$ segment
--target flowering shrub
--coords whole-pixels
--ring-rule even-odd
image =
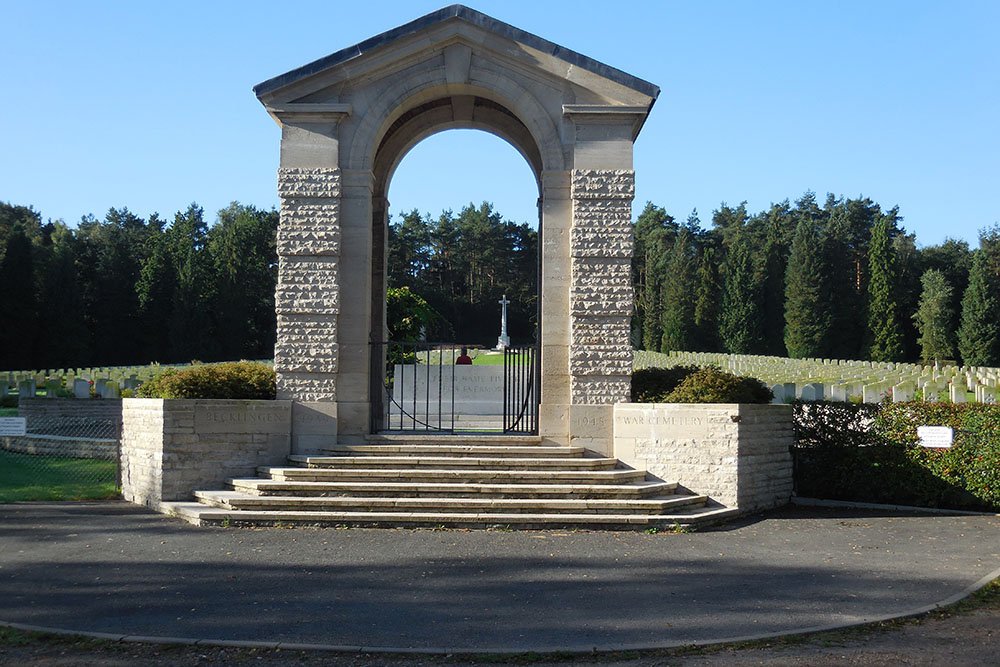
[[[1000,509],[1000,405],[909,402],[873,405],[842,403],[800,403],[793,408],[796,434],[795,459],[796,490],[799,495],[823,498],[957,509]],[[932,449],[919,446],[916,428],[923,425],[948,426],[955,430],[952,448]]]
[[[168,369],[162,374],[140,386],[137,391],[137,396],[149,398],[180,399],[274,399],[276,392],[276,378],[274,368],[262,363],[242,361],[238,362],[194,366],[180,371]]]

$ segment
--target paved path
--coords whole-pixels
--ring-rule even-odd
[[[759,519],[704,533],[478,532],[415,530],[255,529],[196,528],[125,503],[0,505],[0,621],[116,634],[420,649],[531,650],[649,647],[799,630],[903,613],[955,596],[1000,567],[1000,517],[889,515],[868,511],[786,508]]]

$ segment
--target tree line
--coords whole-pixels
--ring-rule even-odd
[[[706,229],[695,212],[682,222],[650,202],[635,221],[633,346],[651,351],[692,350],[802,357],[882,360],[957,360],[970,365],[1000,365],[1000,226],[983,230],[976,250],[960,239],[922,248],[904,228],[897,208],[885,210],[868,198],[847,199],[807,193],[793,203],[785,201],[752,215],[745,205],[719,205]],[[102,221],[86,215],[75,228],[43,219],[32,207],[0,203],[0,369],[182,362],[271,357],[274,346],[277,212],[235,203],[220,211],[211,227],[196,203],[167,220],[155,214],[144,220],[124,208],[109,210]],[[423,314],[407,335],[424,335],[428,340],[493,345],[499,332],[499,298],[508,297],[509,331],[513,343],[532,343],[537,323],[538,233],[528,225],[505,220],[489,203],[431,217],[412,210],[389,223],[387,287],[400,306]]]
[[[884,361],[922,360],[959,360],[968,365],[1000,365],[1000,227],[995,225],[981,232],[979,248],[972,251],[966,241],[949,239],[938,245],[919,248],[914,235],[906,233],[897,209],[884,210],[869,198],[845,199],[829,195],[822,204],[809,191],[793,204],[786,200],[752,215],[744,203],[734,207],[724,203],[712,213],[711,228],[703,228],[696,212],[680,223],[663,209],[649,202],[634,224],[636,247],[633,263],[636,303],[633,320],[633,345],[654,351],[688,350],[814,358],[865,359]]]
[[[274,294],[277,267],[275,245],[278,213],[235,203],[218,212],[216,223],[209,228],[202,208],[193,204],[169,221],[154,214],[145,220],[126,209],[110,209],[102,221],[87,215],[73,229],[60,221],[43,223],[41,214],[32,208],[0,202],[0,317],[0,369],[59,368],[89,366],[269,358],[273,355],[275,323]]]
[[[389,288],[405,288],[425,299],[434,314],[424,329],[427,340],[494,347],[500,332],[500,300],[505,294],[510,303],[508,307],[508,331],[512,344],[532,344],[537,321],[537,284],[538,232],[528,225],[507,221],[485,201],[479,207],[469,204],[456,215],[448,209],[435,219],[416,210],[401,215],[400,220],[389,225],[387,283]]]

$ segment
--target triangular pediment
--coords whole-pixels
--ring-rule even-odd
[[[587,104],[618,105],[649,110],[659,93],[659,88],[651,83],[462,5],[451,5],[410,22],[263,82],[254,87],[254,92],[266,106],[299,102],[337,102],[335,91],[356,81],[404,66],[425,53],[440,50],[452,44],[462,44],[528,73],[551,86],[560,86],[576,91],[574,102]]]

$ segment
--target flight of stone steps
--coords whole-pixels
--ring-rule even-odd
[[[474,440],[426,436],[383,436],[366,445],[334,445],[320,455],[292,455],[288,467],[261,467],[256,478],[229,479],[229,490],[195,492],[198,502],[164,502],[164,510],[197,525],[319,525],[525,529],[555,527],[602,529],[664,528],[717,522],[735,515],[735,510],[711,503],[705,496],[676,493],[677,483],[650,479],[644,471],[625,469],[617,459],[600,457],[579,447],[542,447],[540,438],[481,436]]]

